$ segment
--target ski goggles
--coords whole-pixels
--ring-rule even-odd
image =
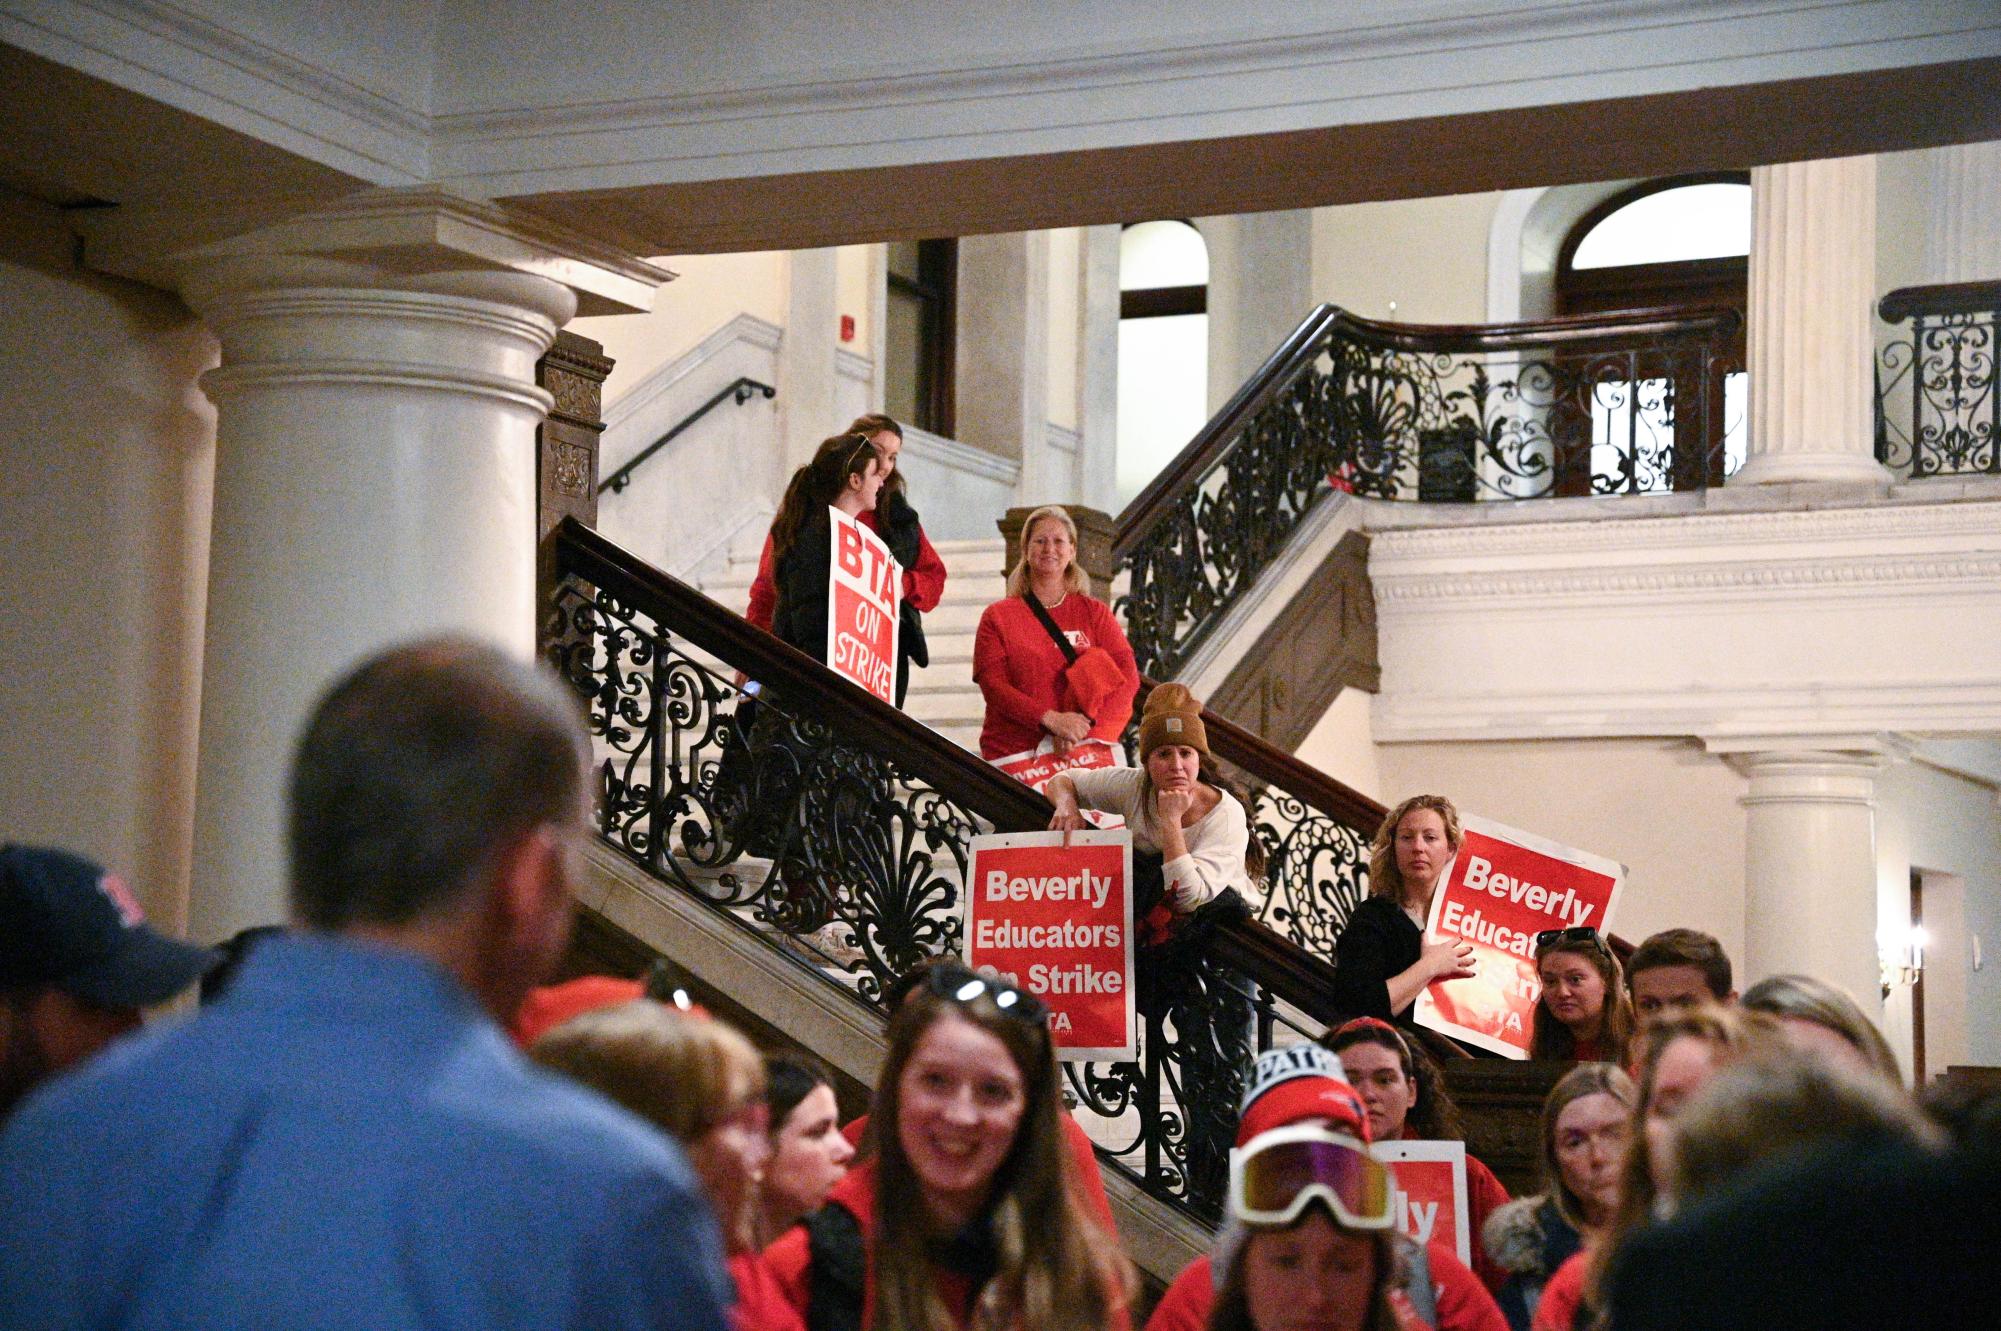
[[[1294,1222],[1314,1199],[1323,1200],[1343,1226],[1360,1229],[1385,1229],[1394,1223],[1394,1184],[1389,1169],[1368,1154],[1366,1146],[1354,1138],[1318,1125],[1303,1124],[1271,1129],[1230,1154],[1229,1211],[1246,1224],[1261,1227],[1284,1227]]]

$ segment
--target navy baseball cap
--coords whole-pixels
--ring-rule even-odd
[[[146,926],[141,908],[122,882],[91,861],[61,850],[9,844],[0,850],[0,990],[48,985],[105,1008],[143,1007],[162,1003],[193,983],[221,960],[218,952],[169,938]]]

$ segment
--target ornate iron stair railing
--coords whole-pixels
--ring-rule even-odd
[[[1741,318],[1731,310],[1637,312],[1490,326],[1433,327],[1377,322],[1325,304],[1311,314],[1117,520],[1112,553],[1131,579],[1121,605],[1142,672],[1169,679],[1284,546],[1315,506],[1337,489],[1376,499],[1462,502],[1644,493],[1721,483],[1726,465],[1725,376],[1740,367]]]
[[[690,894],[829,978],[829,1001],[877,1002],[888,978],[924,956],[957,950],[969,838],[978,833],[1046,827],[1053,809],[1042,796],[571,518],[553,533],[556,582],[545,610],[544,651],[585,702],[598,760],[599,828],[608,842],[659,879]],[[1210,962],[1252,987],[1259,1043],[1305,1036],[1300,1021],[1333,1022],[1331,939],[1359,891],[1364,845],[1378,807],[1213,716],[1216,749],[1265,786],[1254,815],[1275,867],[1263,923],[1243,916],[1216,921],[1202,941]],[[1208,1221],[1217,1216],[1221,1197],[1189,1183],[1186,1123],[1179,1111],[1183,1045],[1153,1016],[1137,1063],[1070,1065],[1068,1082],[1081,1108],[1105,1120],[1100,1149],[1150,1192]],[[730,679],[739,668],[763,684],[755,747],[739,731],[742,697]],[[829,920],[855,955],[816,955],[811,932]]]

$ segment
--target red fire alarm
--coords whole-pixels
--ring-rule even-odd
[[[852,315],[841,315],[839,319],[839,338],[844,343],[851,342],[855,339],[856,331],[856,321]]]

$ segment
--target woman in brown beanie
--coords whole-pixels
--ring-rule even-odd
[[[1241,1098],[1244,1069],[1251,1057],[1252,996],[1241,975],[1212,963],[1199,941],[1200,929],[1184,930],[1188,916],[1243,909],[1229,902],[1256,899],[1264,867],[1263,847],[1251,832],[1245,804],[1217,772],[1206,741],[1201,705],[1183,684],[1157,685],[1146,700],[1139,729],[1140,767],[1069,771],[1053,777],[1044,791],[1056,806],[1051,828],[1067,832],[1084,828],[1083,807],[1124,817],[1133,837],[1135,917],[1141,949],[1137,957],[1139,1004],[1150,1015],[1158,1012],[1177,1034],[1172,1053],[1180,1068],[1180,1101],[1187,1115],[1185,1146],[1190,1198],[1199,1211],[1219,1215],[1234,1124],[1230,1110]]]
[[[1250,836],[1247,812],[1238,798],[1222,787],[1207,745],[1200,704],[1184,685],[1173,683],[1156,686],[1146,700],[1139,731],[1140,767],[1095,769],[1060,773],[1045,788],[1056,809],[1050,827],[1068,832],[1086,827],[1081,810],[1091,808],[1121,816],[1132,830],[1135,851],[1160,855],[1164,899],[1172,913],[1185,916],[1232,887],[1248,899],[1256,895],[1246,853],[1261,852]]]

